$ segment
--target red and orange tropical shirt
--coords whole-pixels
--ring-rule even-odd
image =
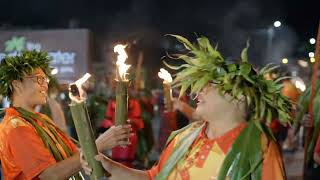
[[[246,123],[243,123],[238,126],[230,130],[221,136],[213,139],[208,138],[205,133],[206,125],[201,131],[195,141],[191,146],[185,157],[178,162],[168,177],[169,180],[176,180],[209,179],[215,180],[218,176],[220,168],[225,158],[233,143],[240,133],[246,127]],[[273,142],[267,140],[264,136],[262,137],[263,157],[262,180],[280,180],[285,179],[284,170],[280,152],[277,145]],[[157,165],[148,171],[149,178],[154,179],[164,166],[173,151],[175,145],[183,136],[186,132],[184,131],[176,136],[169,144],[163,152]],[[189,131],[193,129],[190,127]]]
[[[38,179],[38,175],[47,168],[57,162],[46,147],[42,140],[38,135],[36,131],[32,125],[20,116],[20,114],[13,108],[6,109],[6,114],[3,120],[0,124],[0,156],[3,172],[4,178],[7,180],[25,180]],[[75,153],[77,152],[77,148],[69,138],[64,134],[60,131],[58,131],[58,134],[68,147]],[[37,115],[45,117],[46,116],[37,112]],[[41,122],[36,122],[42,126]]]

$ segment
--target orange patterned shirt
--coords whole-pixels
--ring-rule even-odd
[[[201,179],[217,179],[220,168],[225,158],[233,143],[246,125],[245,122],[227,132],[221,136],[211,139],[208,138],[205,133],[205,129],[204,127],[190,148],[185,157],[180,160],[175,166],[168,177],[169,180],[178,180]],[[284,171],[280,154],[276,145],[269,142],[266,138],[262,138],[262,146],[264,156],[262,175],[262,180],[269,180],[271,179],[280,180],[284,179]],[[148,171],[149,178],[154,179],[164,166],[166,161],[170,156],[176,144],[185,132],[182,132],[176,136],[163,152],[161,156],[158,164]]]
[[[41,139],[32,125],[20,116],[20,114],[13,108],[6,109],[6,114],[3,120],[0,125],[0,156],[3,172],[4,178],[7,180],[25,180],[38,179],[37,176],[44,170],[50,166],[56,163],[56,161]],[[58,131],[58,133],[62,139],[71,150],[75,153],[77,152],[77,148],[66,135]],[[45,117],[45,115],[37,114],[37,115]],[[38,121],[37,123],[41,125]]]

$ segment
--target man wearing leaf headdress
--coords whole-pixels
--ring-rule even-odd
[[[82,179],[78,173],[81,168],[79,154],[76,146],[66,134],[56,126],[50,118],[43,114],[35,112],[35,106],[45,104],[47,95],[48,85],[48,80],[50,76],[49,59],[47,54],[43,52],[31,51],[25,51],[14,57],[7,57],[2,60],[0,66],[0,94],[11,99],[11,106],[6,109],[4,118],[0,125],[0,157],[3,173],[5,180],[19,180],[42,179],[48,180],[53,179],[66,179],[70,177],[77,179]],[[105,133],[96,140],[97,148],[101,150],[121,144],[121,141],[113,141],[111,139],[128,137],[128,129],[117,127]]]
[[[247,48],[241,53],[242,61],[238,64],[227,64],[219,52],[211,46],[208,39],[203,37],[198,39],[198,43],[194,45],[183,37],[174,35],[190,52],[186,55],[177,56],[187,63],[177,67],[168,66],[174,69],[185,68],[177,74],[172,86],[181,87],[181,95],[191,86],[191,92],[198,95],[198,102],[195,114],[203,119],[195,122],[186,127],[175,132],[170,136],[166,148],[163,152],[157,165],[148,171],[141,171],[125,168],[120,165],[101,155],[96,157],[112,175],[113,179],[155,179],[159,180],[170,179],[216,179],[221,180],[228,179],[281,180],[286,178],[280,152],[270,129],[266,124],[270,123],[274,115],[282,122],[289,122],[290,104],[289,100],[280,93],[281,85],[276,81],[269,81],[264,78],[264,74],[273,69],[267,66],[256,73],[247,60]],[[84,170],[89,174],[91,169],[83,165]],[[252,113],[247,115],[248,110]]]

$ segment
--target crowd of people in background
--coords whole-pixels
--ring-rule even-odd
[[[129,123],[132,125],[133,133],[130,139],[131,144],[126,147],[117,147],[108,152],[112,158],[130,167],[136,167],[144,169],[150,167],[156,162],[160,152],[164,147],[167,139],[171,132],[188,124],[188,119],[182,114],[178,112],[166,112],[164,105],[163,96],[160,89],[148,90],[135,90],[132,86],[129,90],[129,98],[128,115]],[[115,107],[115,96],[114,92],[115,88],[114,83],[110,81],[110,77],[106,77],[104,81],[97,81],[92,77],[88,82],[83,85],[86,92],[87,99],[86,101],[90,119],[97,137],[108,129],[114,125]],[[52,83],[49,89],[49,94],[47,104],[42,106],[37,107],[37,111],[46,114],[51,117],[58,127],[77,139],[77,135],[73,124],[70,110],[68,106],[70,102],[68,95],[68,89],[64,89],[56,83]],[[5,103],[6,99],[1,98],[1,107],[4,108],[9,105]],[[4,114],[0,114],[2,119]]]
[[[126,147],[117,147],[107,152],[113,160],[117,161],[129,167],[134,167],[140,169],[148,169],[157,162],[161,151],[165,148],[166,141],[171,132],[181,128],[196,120],[193,116],[191,107],[195,104],[193,99],[186,95],[179,99],[173,98],[174,107],[174,111],[170,112],[166,111],[162,90],[161,88],[155,89],[137,89],[130,87],[129,92],[128,123],[132,125],[133,133],[130,138],[130,145]],[[90,118],[95,131],[96,137],[114,125],[115,107],[115,87],[109,77],[105,77],[104,81],[96,81],[93,77],[83,86],[87,93],[87,106]],[[68,107],[69,102],[67,89],[56,84],[49,88],[49,97],[46,106],[38,107],[38,111],[50,116],[57,125],[61,129],[75,138],[77,138],[76,132],[72,120],[71,113]],[[299,130],[278,123],[278,121],[273,121],[270,125],[280,145],[285,152],[293,152],[302,148],[304,139]],[[289,80],[284,82],[283,94],[297,104],[300,93]],[[318,140],[314,151],[314,158],[315,166],[314,171],[317,175],[318,166],[320,165],[320,140]],[[313,127],[310,123],[310,117],[306,114],[303,118],[303,123],[300,127]],[[7,107],[6,99],[1,98],[1,108]],[[0,116],[3,117],[3,111]],[[178,93],[174,93],[176,97]]]

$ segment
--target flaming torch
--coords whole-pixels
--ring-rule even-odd
[[[162,80],[163,78],[163,89],[165,101],[167,111],[170,112],[174,111],[173,110],[172,97],[172,92],[170,84],[172,82],[172,78],[170,73],[166,70],[162,68],[161,68],[159,73],[158,71],[158,75]]]
[[[90,122],[90,118],[88,114],[88,111],[86,107],[85,98],[85,92],[82,88],[82,84],[86,82],[91,76],[88,72],[83,77],[79,79],[70,85],[70,89],[69,96],[72,101],[71,102],[70,107],[74,123],[83,153],[90,166],[93,170],[90,176],[90,180],[102,180],[105,176],[109,177],[111,175],[105,171],[100,162],[96,161],[94,157],[99,153],[96,146],[92,127]]]
[[[130,67],[132,65],[128,65],[124,63],[128,57],[125,50],[126,46],[124,45],[119,44],[114,47],[114,53],[118,53],[116,65],[117,66],[117,70],[116,81],[117,81],[116,88],[116,98],[115,119],[115,124],[117,125],[121,125],[126,123],[128,116],[128,87],[129,81],[126,76],[128,74],[127,71]]]

